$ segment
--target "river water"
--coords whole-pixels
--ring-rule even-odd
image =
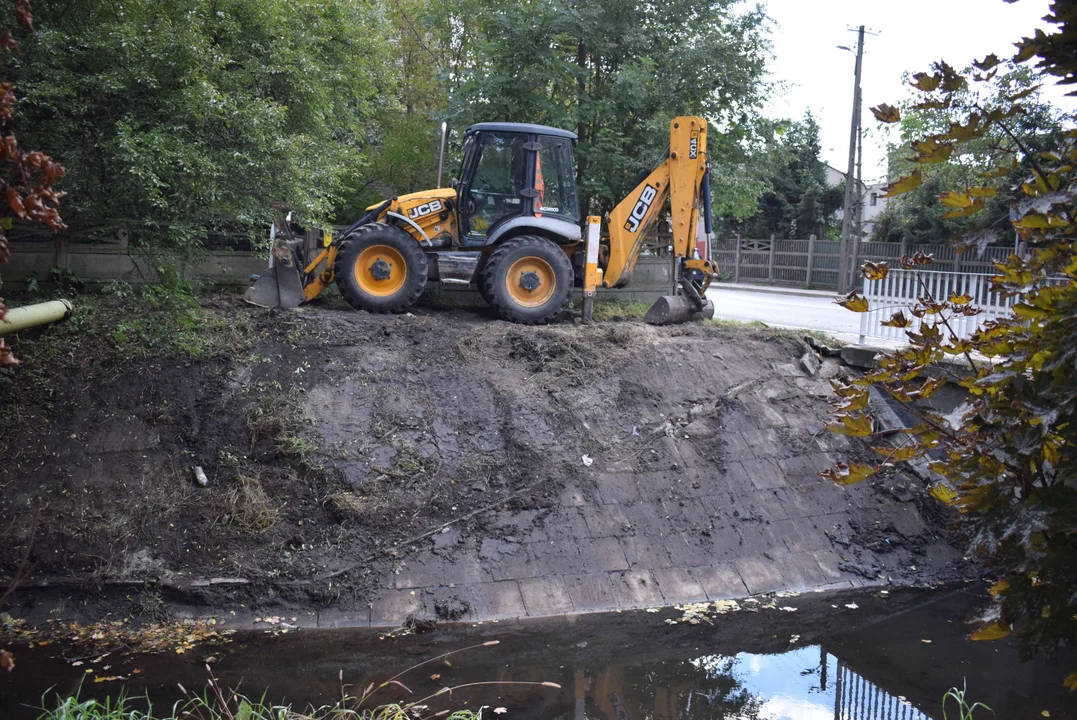
[[[678,611],[597,615],[532,622],[446,626],[418,635],[391,638],[369,630],[305,630],[283,634],[245,631],[221,647],[202,647],[186,653],[128,657],[115,652],[87,673],[85,662],[73,667],[71,651],[56,647],[16,649],[17,670],[0,679],[0,718],[35,718],[43,695],[73,692],[82,682],[82,697],[118,693],[121,682],[94,683],[86,678],[112,673],[125,676],[128,694],[147,695],[159,710],[182,698],[178,683],[200,692],[205,687],[207,656],[221,685],[295,706],[331,704],[341,693],[341,675],[349,693],[433,658],[400,678],[412,694],[393,686],[375,699],[415,700],[446,686],[488,682],[433,699],[431,709],[490,706],[483,717],[582,720],[713,720],[721,718],[758,718],[770,720],[942,720],[942,695],[952,686],[966,686],[970,699],[990,705],[996,712],[975,715],[986,718],[1077,718],[1077,696],[1062,688],[1062,678],[1077,668],[1077,657],[1021,663],[1012,642],[972,643],[964,639],[970,628],[962,622],[979,600],[969,589],[781,597],[772,609],[717,615],[710,624],[668,623],[682,616]],[[499,644],[458,652],[446,661],[433,659],[444,653],[495,640]],[[956,705],[949,705],[949,718],[957,718]],[[521,685],[546,681],[561,686]]]

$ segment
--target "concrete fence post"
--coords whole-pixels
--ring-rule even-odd
[[[811,234],[809,238],[806,273],[806,279],[805,286],[810,287],[812,283],[813,268],[817,238],[816,234]]]
[[[775,235],[773,232],[770,237],[770,241],[768,263],[768,281],[773,284],[774,280],[775,250]]]
[[[908,254],[907,237],[902,237],[900,245],[900,257],[906,257]]]
[[[741,252],[742,240],[740,234],[737,234],[736,237],[734,271],[734,282],[739,283],[740,281],[741,259]]]
[[[961,255],[955,247],[954,251],[953,270],[956,274],[961,272]]]
[[[70,270],[67,245],[67,231],[54,234],[54,266],[63,270]]]

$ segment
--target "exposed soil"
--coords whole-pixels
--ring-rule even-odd
[[[691,478],[723,472],[722,432],[754,413],[775,411],[743,399],[747,389],[764,398],[772,369],[795,365],[806,349],[801,340],[766,329],[705,324],[656,329],[636,321],[522,327],[495,320],[485,311],[420,309],[406,316],[380,316],[323,306],[278,314],[218,298],[213,309],[251,325],[252,347],[197,362],[168,356],[96,362],[92,355],[55,358],[50,365],[24,368],[38,379],[0,387],[6,423],[0,425],[0,584],[10,583],[29,559],[21,587],[90,588],[86,612],[161,613],[161,601],[213,605],[225,591],[231,602],[274,600],[308,606],[359,607],[368,600],[375,580],[417,542],[451,556],[460,537],[487,523],[483,508],[521,513],[549,506],[567,484],[594,493],[588,459],[602,457],[605,471],[633,475],[686,468],[664,467],[663,441],[679,431],[690,445]],[[905,539],[896,528],[850,524],[853,532],[833,542],[870,548],[874,559]],[[774,386],[782,408],[791,413],[819,415],[826,402],[816,384]],[[810,450],[813,434],[792,429],[759,442],[781,443],[787,454]],[[485,527],[481,552],[497,555],[499,536],[513,544],[512,528]],[[461,606],[448,601],[438,613],[459,618]],[[193,467],[204,468],[209,486],[196,485]],[[854,443],[844,453],[864,452]]]

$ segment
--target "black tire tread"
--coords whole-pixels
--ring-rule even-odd
[[[360,226],[345,239],[338,250],[334,265],[334,275],[342,296],[352,308],[377,313],[402,313],[417,302],[425,286],[428,270],[427,256],[420,245],[403,229],[387,223],[376,222]],[[385,244],[397,247],[403,252],[408,268],[409,280],[391,303],[384,305],[373,305],[367,301],[354,282],[353,267],[356,259],[352,249],[359,245],[361,249],[369,244]],[[422,278],[420,282],[410,280],[415,277]]]
[[[566,253],[552,241],[540,236],[523,235],[507,240],[492,253],[483,269],[482,281],[483,296],[495,310],[501,318],[515,323],[527,325],[543,325],[549,323],[568,305],[572,292],[574,271]],[[498,270],[507,257],[522,247],[529,251],[525,254],[542,257],[553,262],[555,274],[559,269],[563,271],[560,275],[569,278],[558,291],[562,297],[549,303],[543,309],[543,314],[536,316],[521,314],[515,305],[503,300],[496,278]],[[547,252],[552,248],[554,253]]]

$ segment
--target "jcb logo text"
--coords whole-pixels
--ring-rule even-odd
[[[427,215],[441,211],[443,208],[443,203],[439,200],[434,200],[427,203],[421,204],[409,210],[408,214],[409,218],[413,220]]]
[[[629,232],[636,232],[639,228],[657,194],[657,190],[653,187],[649,185],[645,187],[640,196],[624,226]]]

